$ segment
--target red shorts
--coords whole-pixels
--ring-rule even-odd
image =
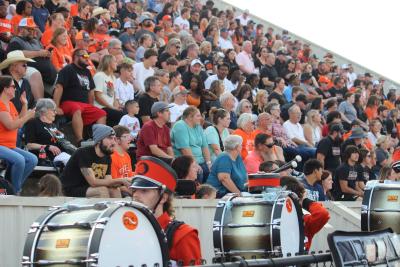
[[[99,119],[106,116],[106,112],[103,110],[92,105],[86,103],[71,101],[65,101],[60,104],[60,107],[63,111],[66,116],[72,117],[75,112],[79,110],[81,111],[83,123],[85,125],[89,125],[94,123]]]

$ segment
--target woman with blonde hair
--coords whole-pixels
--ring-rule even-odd
[[[212,48],[212,44],[208,41],[203,41],[200,46],[199,51],[199,58],[204,65],[207,72],[208,73],[210,74],[214,72],[214,68],[212,54],[211,56]]]
[[[67,47],[68,41],[68,37],[67,30],[64,28],[58,28],[54,30],[50,44],[47,48],[47,49],[52,51],[51,56],[51,61],[57,71],[60,71],[63,67],[72,62],[72,57],[71,50]]]
[[[314,146],[321,140],[322,132],[321,118],[321,114],[317,111],[319,110],[311,109],[313,110],[308,111],[306,118],[306,122],[304,125],[303,130],[306,141],[311,144]]]
[[[264,112],[268,102],[268,94],[266,90],[259,90],[256,95],[253,107],[253,113],[258,115],[259,114]]]
[[[284,48],[284,44],[282,40],[276,40],[273,44],[272,48],[270,49],[275,53],[276,53],[280,50]]]
[[[114,73],[117,69],[117,62],[116,58],[112,55],[105,55],[101,60],[98,67],[97,72],[93,78],[95,85],[94,93],[95,97],[95,106],[103,109],[107,114],[107,125],[111,126],[117,125],[123,115],[122,108],[115,96],[115,90],[114,86],[116,79]]]

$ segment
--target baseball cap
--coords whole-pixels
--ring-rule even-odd
[[[130,28],[134,28],[137,26],[133,23],[131,22],[133,21],[126,21],[124,24],[124,29]]]
[[[180,94],[187,94],[190,92],[183,86],[178,86],[174,88],[172,92],[172,93],[174,96]]]
[[[199,65],[203,66],[203,64],[199,59],[196,59],[192,60],[190,65],[193,66],[196,64],[201,64]]]
[[[90,40],[90,37],[88,33],[84,31],[81,31],[77,33],[75,37],[75,40]]]
[[[228,32],[228,29],[227,28],[223,28],[219,31],[222,32]]]
[[[329,132],[331,132],[331,133],[336,131],[342,133],[344,133],[344,130],[342,125],[338,123],[333,123],[329,125]]]
[[[330,80],[325,76],[320,76],[318,80],[319,83],[326,83],[326,84],[330,83]]]
[[[139,23],[142,23],[147,20],[152,20],[149,16],[143,15],[142,14],[139,18]]]
[[[368,72],[363,75],[366,77],[372,77],[370,78],[374,77],[369,73]]]
[[[155,102],[152,106],[151,109],[151,113],[153,116],[157,114],[157,112],[160,112],[167,109],[171,108],[173,106],[170,104],[166,104],[168,103],[161,101],[157,101],[159,102]]]
[[[165,15],[162,17],[162,21],[172,21],[172,17],[169,15]]]
[[[34,21],[32,17],[28,17],[26,18],[22,18],[18,25],[19,27],[36,28],[37,26]]]

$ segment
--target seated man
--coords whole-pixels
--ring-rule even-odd
[[[164,161],[171,162],[174,157],[174,153],[172,147],[170,136],[170,130],[166,125],[170,119],[170,113],[169,108],[172,106],[160,101],[153,104],[151,108],[152,119],[144,124],[138,136],[137,145],[137,150],[136,155],[138,159],[143,156],[151,156],[163,159]]]
[[[305,214],[303,218],[304,224],[305,246],[307,251],[311,248],[312,239],[316,233],[318,233],[329,220],[330,216],[328,211],[321,203],[315,202],[306,197],[307,195],[303,185],[295,178],[290,176],[283,176],[280,180],[280,185],[293,192],[296,193],[299,199],[299,203],[303,209],[309,212],[309,214]]]
[[[325,196],[323,188],[320,182],[322,177],[323,167],[322,163],[319,160],[315,159],[310,159],[305,162],[303,171],[305,175],[304,179],[301,180],[302,183],[307,193],[308,198],[314,201],[326,201]]]
[[[168,243],[170,244],[169,253],[170,259],[177,262],[182,262],[182,266],[196,265],[201,264],[201,258],[200,241],[198,235],[197,230],[186,224],[175,220],[172,217],[174,213],[172,204],[173,196],[175,192],[177,176],[174,170],[157,158],[149,157],[145,157],[136,165],[136,175],[133,180],[131,187],[133,192],[133,200],[137,201],[147,206],[153,213],[161,227],[166,232]]]
[[[83,139],[83,129],[84,125],[89,125],[94,123],[105,124],[106,122],[106,112],[103,110],[93,106],[94,96],[93,90],[95,86],[91,73],[87,68],[89,55],[85,49],[76,49],[73,54],[73,63],[66,66],[60,71],[54,93],[53,97],[57,107],[57,114],[60,115],[64,114],[69,117],[72,117],[72,127],[79,146]]]
[[[35,23],[31,17],[23,18],[19,23],[18,30],[19,28],[18,34],[11,39],[9,44],[7,48],[7,52],[18,50],[22,50],[26,58],[34,59],[34,62],[29,62],[27,63],[29,67],[33,67],[35,69],[28,69],[28,76],[33,76],[35,82],[34,84],[30,78],[33,94],[36,99],[43,97],[43,82],[49,85],[54,85],[57,76],[57,72],[50,60],[51,55],[50,51],[44,49],[39,40],[35,39],[35,32],[37,27]],[[36,74],[34,75],[37,71],[41,74],[40,78],[44,81],[37,79]],[[37,84],[41,83],[42,88],[38,88]]]
[[[93,139],[95,143],[94,145],[78,149],[72,156],[68,162],[60,178],[66,196],[77,197],[121,198],[121,194],[119,186],[130,186],[130,180],[126,178],[120,178],[112,179],[111,174],[111,157],[115,144],[115,132],[111,127],[104,125],[98,124],[93,126]]]

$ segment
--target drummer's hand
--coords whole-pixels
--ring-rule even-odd
[[[123,178],[121,179],[122,181],[122,186],[127,186],[129,188],[131,184],[131,181],[127,178]]]

